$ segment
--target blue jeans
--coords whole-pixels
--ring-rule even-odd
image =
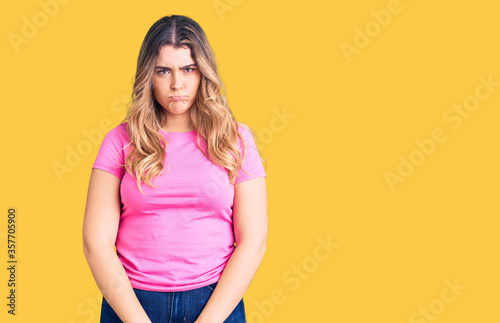
[[[134,291],[139,301],[152,322],[153,323],[181,323],[192,323],[197,319],[211,295],[217,283],[213,284],[193,290],[174,292],[166,292],[150,291],[133,288]],[[103,296],[100,323],[123,323]],[[244,303],[242,299],[224,322],[225,323],[246,323]]]

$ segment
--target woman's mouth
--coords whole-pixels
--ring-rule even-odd
[[[188,97],[184,96],[171,96],[170,98],[174,101],[182,101],[186,99]]]

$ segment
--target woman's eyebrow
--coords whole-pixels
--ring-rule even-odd
[[[198,65],[195,63],[191,64],[185,66],[179,68],[181,69],[184,69],[196,66]],[[162,69],[171,70],[171,68],[163,66],[155,66],[155,69]]]

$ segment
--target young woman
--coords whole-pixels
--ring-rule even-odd
[[[100,322],[198,322],[246,322],[243,298],[264,256],[267,240],[267,208],[266,175],[251,129],[235,119],[226,101],[213,53],[202,28],[193,20],[185,16],[171,15],[158,20],[148,31],[140,51],[130,107],[124,120],[104,137],[91,173],[83,225],[83,239],[84,253],[95,280],[103,296]]]

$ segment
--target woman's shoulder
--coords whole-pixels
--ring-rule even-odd
[[[119,124],[108,131],[105,135],[102,142],[102,146],[110,147],[110,149],[118,150],[128,145],[130,141],[127,131],[127,123],[125,122]]]
[[[129,138],[127,131],[127,123],[129,122],[123,122],[114,127],[115,128],[110,129],[106,135],[107,137],[111,137],[117,139],[126,140],[130,139]]]
[[[244,123],[238,121],[237,123],[238,125],[238,131],[243,138],[243,139],[247,139],[249,136],[251,137],[255,135],[255,134],[251,127]]]
[[[245,142],[246,142],[249,140],[255,140],[255,138],[254,138],[256,135],[254,131],[246,124],[241,122],[237,122],[238,126],[238,131]]]

